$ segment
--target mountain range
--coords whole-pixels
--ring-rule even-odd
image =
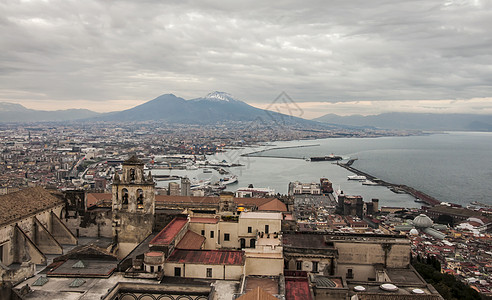
[[[0,122],[30,122],[53,121],[69,121],[86,122],[107,121],[116,122],[161,121],[169,123],[202,124],[212,124],[237,121],[248,122],[257,122],[265,124],[273,123],[297,127],[316,128],[361,128],[365,127],[400,130],[412,129],[417,130],[478,131],[492,131],[492,115],[456,114],[393,113],[365,116],[360,115],[342,116],[334,114],[328,114],[312,120],[308,120],[254,107],[242,101],[236,99],[227,93],[215,91],[203,97],[187,100],[171,94],[165,94],[147,102],[130,109],[108,113],[99,113],[84,109],[74,109],[51,111],[46,111],[29,109],[19,104],[0,102]]]
[[[29,109],[19,104],[4,102],[0,102],[0,122],[32,122],[55,121],[67,121],[79,119],[90,118],[101,114],[85,109],[73,109],[49,111]]]
[[[387,129],[404,130],[408,129],[419,130],[458,131],[492,131],[492,115],[460,114],[442,114],[420,113],[409,113],[394,112],[375,115],[364,116],[360,115],[342,116],[334,114],[328,114],[313,120],[330,124],[373,127]]]

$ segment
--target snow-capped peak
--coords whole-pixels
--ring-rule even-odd
[[[235,99],[231,95],[225,92],[221,92],[215,91],[211,93],[210,93],[206,96],[203,98],[212,101],[226,101],[224,102],[239,101]]]

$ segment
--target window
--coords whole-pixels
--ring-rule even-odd
[[[210,231],[210,238],[214,238],[214,231]]]
[[[248,227],[247,231],[248,229],[248,233],[252,233],[252,227]]]
[[[312,272],[318,272],[318,263],[317,261],[313,261],[312,264]]]
[[[206,271],[206,276],[207,278],[211,278],[212,276],[212,268],[207,268]]]
[[[347,271],[346,278],[348,279],[352,279],[354,278],[353,274],[353,270],[351,269],[347,269]]]
[[[123,188],[122,191],[122,202],[123,206],[128,206],[128,190],[125,188]]]
[[[201,235],[204,236],[205,236],[205,230],[201,230]]]
[[[296,261],[296,270],[301,271],[302,269],[302,261]]]
[[[179,267],[175,267],[174,270],[174,276],[177,277],[181,277],[181,268]]]
[[[144,206],[143,205],[144,194],[142,189],[138,189],[137,192],[137,209],[143,209]]]
[[[230,234],[228,233],[224,233],[224,241],[229,241],[230,239]]]
[[[150,268],[150,272],[153,273],[154,271],[154,266],[151,266]]]
[[[265,225],[265,233],[267,233],[268,235],[269,231],[269,225]]]

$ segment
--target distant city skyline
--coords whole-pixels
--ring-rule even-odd
[[[186,99],[201,97],[214,90],[225,91],[237,98],[259,108],[267,108],[282,91],[286,92],[304,113],[301,117],[309,119],[329,113],[342,115],[359,114],[366,115],[394,111],[441,113],[463,113],[492,114],[492,40],[487,28],[492,27],[492,6],[491,2],[461,0],[416,2],[412,1],[373,1],[329,2],[323,1],[268,3],[257,1],[234,3],[215,1],[164,3],[160,1],[130,2],[89,1],[73,2],[55,1],[12,1],[1,4],[0,17],[0,101],[22,104],[28,108],[49,110],[73,108],[86,108],[100,113],[128,109],[169,92]]]

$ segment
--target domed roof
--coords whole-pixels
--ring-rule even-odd
[[[431,227],[433,225],[433,221],[426,215],[425,214],[421,214],[416,217],[415,217],[413,221],[413,225],[416,227],[425,228]]]
[[[409,233],[411,233],[409,234],[415,236],[419,234],[418,230],[414,228],[412,229],[411,229]]]

